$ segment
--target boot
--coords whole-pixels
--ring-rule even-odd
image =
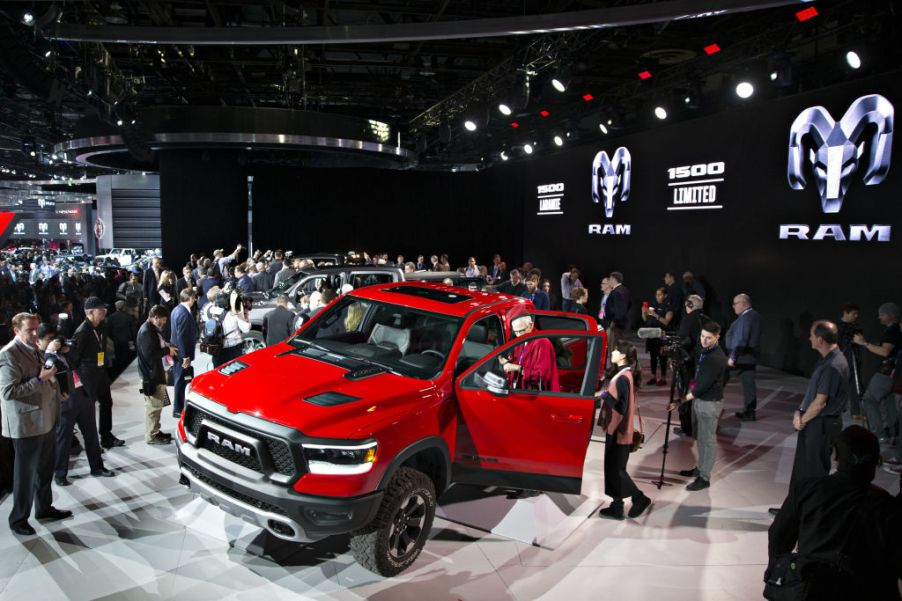
[[[622,499],[615,499],[609,507],[599,510],[599,517],[618,520],[624,520],[624,515],[623,513],[624,507]]]

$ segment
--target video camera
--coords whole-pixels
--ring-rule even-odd
[[[682,344],[682,339],[679,335],[665,331],[661,328],[639,328],[637,336],[641,339],[659,339],[663,341],[662,352],[678,366],[686,362],[689,358],[688,353]]]

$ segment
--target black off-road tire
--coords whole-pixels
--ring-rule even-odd
[[[350,549],[356,561],[370,571],[388,577],[397,575],[411,565],[418,557],[430,532],[435,515],[436,497],[433,481],[422,472],[402,466],[392,478],[385,491],[378,513],[371,523],[351,535]],[[399,552],[399,543],[403,544],[398,528],[400,519],[409,526],[402,531],[409,543],[403,552]],[[418,528],[409,524],[420,523]]]

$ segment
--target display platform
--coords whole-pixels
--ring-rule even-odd
[[[18,538],[0,524],[0,601],[28,599],[55,600],[257,599],[370,600],[384,601],[581,600],[617,595],[637,599],[661,598],[670,601],[751,601],[760,599],[770,517],[766,508],[780,503],[786,491],[795,444],[790,415],[808,381],[767,369],[759,371],[759,421],[745,424],[732,417],[742,401],[738,383],[728,385],[725,413],[720,425],[718,456],[710,490],[688,493],[678,471],[693,464],[690,441],[673,436],[664,479],[673,484],[659,490],[648,482],[659,477],[667,390],[655,387],[643,388],[642,404],[648,438],[645,447],[630,458],[629,469],[640,488],[654,500],[650,511],[639,519],[614,522],[587,514],[596,502],[606,503],[601,476],[604,444],[591,441],[581,497],[557,499],[552,495],[512,500],[494,490],[478,495],[450,489],[421,556],[397,578],[383,578],[361,568],[350,554],[348,536],[333,537],[310,545],[289,545],[197,499],[179,483],[174,447],[149,447],[143,443],[143,400],[138,393],[138,373],[133,365],[113,385],[115,431],[128,445],[105,452],[105,464],[119,473],[116,478],[91,478],[83,453],[71,465],[72,486],[53,489],[55,506],[75,511],[72,519],[54,523],[34,523],[38,536]],[[880,471],[877,484],[896,492],[898,477]],[[486,503],[497,512],[490,518],[470,514],[476,503]],[[529,514],[546,517],[540,528],[527,528]],[[8,495],[0,500],[0,515],[5,519],[12,505]],[[174,431],[174,419],[164,412],[164,430]],[[475,525],[462,524],[462,515]]]

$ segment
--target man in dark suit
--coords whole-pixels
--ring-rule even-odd
[[[152,445],[168,445],[171,441],[171,435],[160,431],[160,416],[163,409],[169,402],[166,386],[165,370],[163,364],[164,358],[177,356],[177,347],[164,341],[160,330],[169,319],[169,313],[165,307],[157,305],[150,309],[148,318],[140,328],[137,336],[138,366],[142,381],[141,390],[145,398],[145,443]]]
[[[73,339],[74,343],[69,355],[69,362],[90,401],[99,402],[99,421],[98,430],[102,447],[107,449],[124,445],[124,441],[112,435],[112,400],[109,390],[110,385],[105,366],[105,353],[107,336],[102,325],[107,313],[107,307],[99,297],[89,297],[84,304],[86,319],[76,330]]]
[[[71,516],[72,512],[52,507],[52,478],[53,474],[56,426],[63,398],[55,377],[56,367],[45,368],[43,357],[37,347],[37,331],[41,320],[37,316],[26,313],[19,313],[11,319],[15,338],[0,351],[0,401],[2,417],[2,435],[11,439],[15,453],[13,483],[13,506],[9,518],[10,529],[18,535],[34,535],[36,530],[27,522],[34,504],[36,519],[58,520]]]
[[[196,279],[192,275],[192,269],[190,265],[185,265],[182,270],[182,277],[176,280],[176,290],[177,294],[187,288],[194,288],[196,285]]]
[[[759,313],[752,308],[751,300],[749,294],[741,293],[734,297],[732,305],[734,311],[738,317],[731,325],[726,334],[726,345],[728,353],[728,365],[731,370],[737,372],[742,385],[744,398],[744,410],[735,414],[739,419],[752,421],[756,419],[757,398],[756,393],[755,376],[756,366],[760,353],[761,322]]]
[[[196,321],[192,315],[192,309],[196,301],[196,292],[191,288],[187,288],[180,293],[179,298],[180,304],[174,308],[171,314],[171,341],[178,349],[179,360],[173,365],[174,398],[173,403],[173,417],[179,418],[184,408],[185,389],[189,380],[185,379],[186,371],[191,365],[195,355],[195,348],[198,337]]]
[[[144,271],[142,283],[144,296],[145,310],[162,302],[158,290],[160,277],[162,274],[162,259],[159,257],[154,257],[151,261],[151,267]]]
[[[287,307],[289,301],[288,296],[284,294],[279,294],[276,300],[276,308],[264,315],[263,331],[267,346],[274,345],[285,339],[292,334],[295,320],[295,316]]]
[[[624,336],[629,326],[629,310],[631,302],[629,290],[623,285],[624,277],[621,272],[612,272],[609,276],[609,283],[611,289],[605,305],[604,318],[602,325],[608,332],[608,348],[613,349],[617,341]]]

